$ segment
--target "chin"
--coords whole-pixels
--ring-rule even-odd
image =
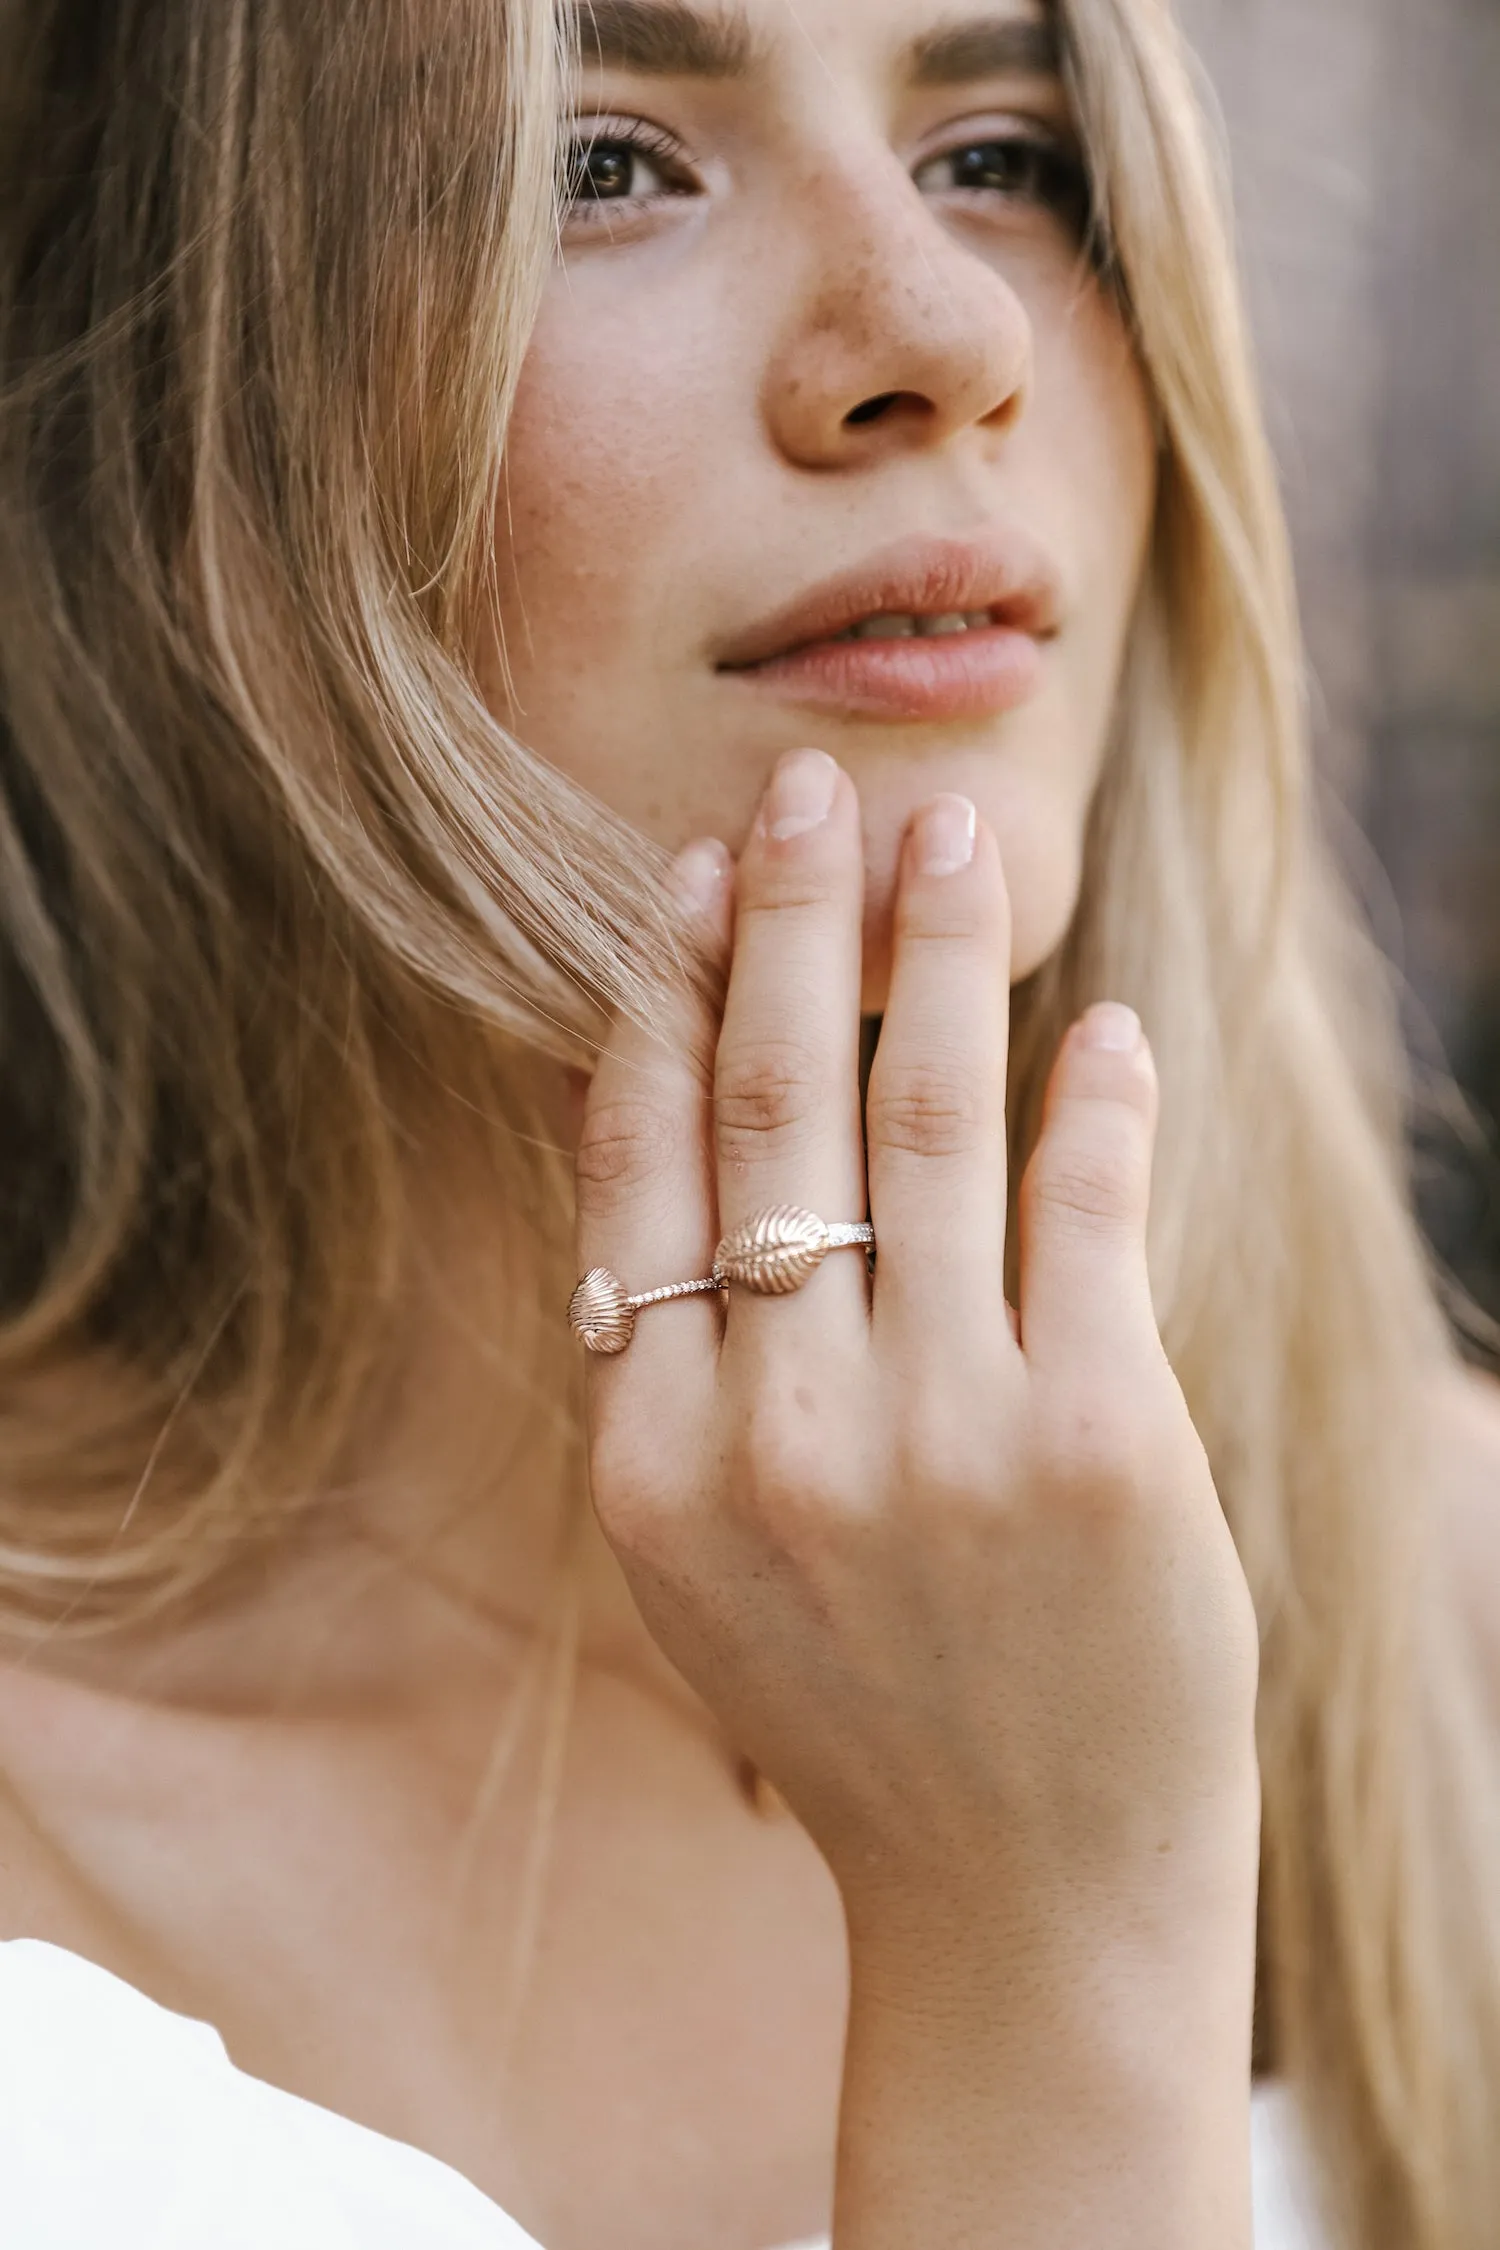
[[[888,919],[880,928],[866,931],[861,978],[861,1013],[868,1018],[883,1015],[888,1000],[891,977],[891,932]],[[1024,982],[1056,952],[1068,932],[1065,920],[1044,938],[1038,936],[1030,943],[1017,943],[1012,955],[1010,981],[1013,988]]]
[[[1009,866],[1012,925],[1011,986],[1018,986],[1033,974],[1061,947],[1073,922],[1079,895],[1081,870],[1072,856],[1053,870],[1049,879],[1018,881],[1013,871],[1026,857],[1013,844],[1008,854],[1004,834],[1000,837],[1002,856]],[[860,1009],[865,1016],[882,1015],[888,997],[892,968],[894,868],[867,870]]]

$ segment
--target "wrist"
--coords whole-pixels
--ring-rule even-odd
[[[1046,2240],[1181,2250],[1249,2245],[1249,2094],[1254,1965],[1254,1880],[1219,1882],[1173,1922],[1160,1899],[1140,1916],[1118,1910],[1107,1921],[1069,1901],[1007,1900],[1002,1909],[961,1921],[941,1913],[850,1927],[850,2015],[841,2129],[839,2242],[896,2250],[909,2239],[896,2217],[899,2207],[951,2209],[950,2239],[1008,2250]]]
[[[1014,1996],[1029,1988],[1064,1991],[1076,1984],[1127,1982],[1165,1990],[1202,1974],[1204,1964],[1253,1947],[1259,1872],[1259,1779],[1253,1775],[1188,1834],[1164,1843],[1144,1836],[1133,1853],[1102,1864],[1077,1856],[1038,1864],[1009,1849],[987,1858],[978,1851],[923,1854],[867,1851],[854,1869],[835,1869],[845,1913],[853,1973],[897,2007],[967,1991],[983,2004],[991,1987]]]
[[[969,2079],[1047,2076],[1103,2098],[1113,2086],[1155,2101],[1200,2088],[1206,2069],[1228,2084],[1249,2079],[1255,1964],[1254,1898],[1239,1912],[1179,1928],[1170,1944],[1149,1932],[1122,1930],[1105,1935],[1033,1925],[1028,1931],[1009,1918],[1003,1934],[991,1928],[979,1935],[951,1926],[930,1928],[920,1946],[895,1946],[891,1935],[850,1946],[850,2020],[898,2040],[907,2055],[938,2076],[950,2067]]]

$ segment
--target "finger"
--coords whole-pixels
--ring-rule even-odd
[[[654,1029],[618,1019],[596,1067],[587,1097],[576,1164],[579,1274],[603,1267],[631,1294],[710,1274],[717,1230],[710,1137],[709,1071],[716,1030],[709,1001],[685,983],[664,995],[661,1020]],[[674,1397],[694,1366],[711,1371],[721,1331],[720,1298],[712,1293],[641,1308],[627,1350],[616,1359],[588,1353],[595,1394],[627,1384],[633,1402],[647,1391]],[[732,863],[723,845],[707,840],[689,846],[673,867],[673,888],[687,918],[689,934],[708,952],[727,953],[732,906]]]
[[[938,796],[915,816],[903,847],[894,919],[891,983],[865,1107],[870,1201],[878,1245],[874,1315],[877,1324],[920,1346],[953,1335],[955,1322],[980,1340],[1009,1341],[1003,1285],[1006,1214],[1005,1094],[1009,1011],[1010,943],[1009,903],[996,838],[966,797]]]
[[[1141,1345],[1160,1350],[1145,1255],[1151,1166],[1158,1102],[1155,1066],[1133,1011],[1112,1002],[1092,1008],[1065,1038],[1049,1084],[1041,1133],[1027,1169],[1019,1202],[1022,1345],[1029,1364],[1062,1372],[1105,1366]]]
[[[865,1193],[858,1083],[863,865],[858,803],[850,780],[820,751],[802,751],[781,759],[738,868],[734,955],[718,1052],[714,1101],[720,1221],[726,1233],[775,1205],[795,1205],[833,1223],[864,1217]],[[866,1318],[865,1260],[855,1251],[833,1251],[795,1298],[767,1299],[736,1285],[729,1294],[730,1337],[758,1326],[782,1340],[824,1323],[840,1304]]]

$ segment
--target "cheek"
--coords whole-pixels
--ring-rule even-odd
[[[1015,759],[995,761],[979,798],[998,836],[1011,894],[1014,978],[1019,981],[1037,969],[1064,941],[1077,909],[1090,807],[1107,757],[1129,631],[1151,539],[1157,496],[1157,449],[1148,387],[1118,313],[1098,296],[1076,297],[1037,317],[1036,386],[1018,443],[1016,467],[1026,510],[1050,538],[1066,572],[1070,618],[1049,694],[1019,737]]]
[[[1094,664],[1113,683],[1145,561],[1156,504],[1157,452],[1149,389],[1120,314],[1097,290],[1073,299],[1039,334],[1037,393],[1033,409],[1041,442],[1060,475],[1054,502],[1071,561],[1079,613]]]
[[[1148,559],[1157,506],[1158,454],[1149,389],[1121,319],[1111,304],[1096,296],[1079,301],[1040,354],[1034,435],[1048,485],[1046,518],[1067,561],[1071,615],[1060,685],[1066,701],[1061,730],[1075,747],[1071,820],[1075,883],[1087,813],[1107,755],[1130,629]],[[1064,855],[1054,850],[1047,862],[1056,871]]]
[[[521,706],[529,713],[565,683],[575,691],[592,676],[618,677],[621,663],[642,662],[652,647],[652,597],[659,565],[690,531],[682,519],[682,500],[702,488],[691,457],[694,430],[703,422],[692,364],[620,319],[608,324],[609,352],[601,357],[597,322],[583,335],[576,310],[545,311],[528,354],[507,439],[504,482],[496,522],[496,550],[502,627]]]

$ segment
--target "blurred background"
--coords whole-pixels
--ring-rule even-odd
[[[1350,852],[1359,889],[1409,983],[1408,1032],[1420,1071],[1456,1078],[1469,1108],[1438,1096],[1418,1133],[1417,1173],[1424,1218],[1439,1254],[1488,1313],[1500,1319],[1500,585],[1500,0],[1178,0],[1226,127],[1262,368],[1293,529],[1314,673],[1317,738],[1325,779],[1371,846]]]

